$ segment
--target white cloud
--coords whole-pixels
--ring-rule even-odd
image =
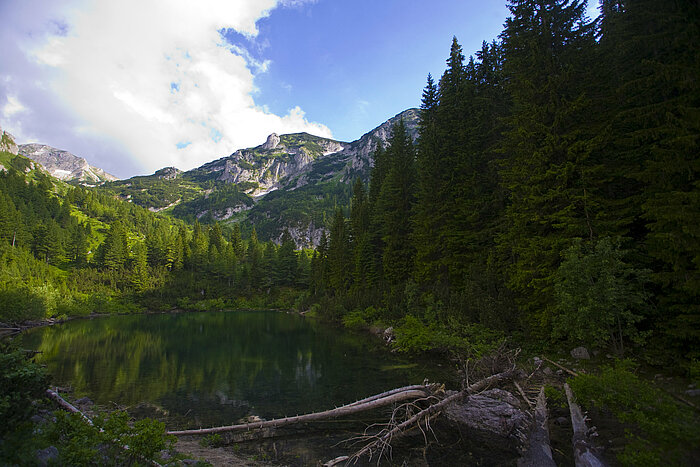
[[[50,90],[72,112],[77,133],[119,141],[133,158],[138,159],[145,172],[172,165],[187,170],[240,148],[260,144],[270,132],[283,133],[305,131],[323,136],[331,136],[330,130],[323,125],[307,121],[304,112],[297,106],[284,115],[276,115],[256,105],[253,98],[255,74],[265,72],[270,62],[255,59],[244,49],[225,43],[218,31],[229,28],[252,38],[257,34],[256,22],[279,5],[296,6],[304,2],[297,0],[201,0],[195,3],[184,0],[122,0],[118,1],[70,0],[60,10],[60,16],[51,19],[57,27],[47,28],[41,37],[26,35],[20,48],[43,70],[38,84]],[[3,111],[6,115],[19,112],[25,107],[9,95]]]
[[[26,110],[25,106],[20,102],[16,96],[12,95],[8,95],[6,102],[2,110],[3,116],[6,120],[12,118],[16,114]]]

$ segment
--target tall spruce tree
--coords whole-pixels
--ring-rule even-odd
[[[505,231],[499,238],[500,245],[512,259],[509,275],[509,286],[520,295],[522,308],[527,312],[534,329],[545,333],[549,330],[553,300],[553,276],[560,262],[561,253],[576,237],[589,237],[594,227],[587,201],[589,178],[587,135],[581,135],[581,117],[587,104],[585,80],[581,79],[590,63],[586,62],[587,52],[595,43],[591,26],[585,22],[585,3],[577,0],[512,0],[508,7],[511,13],[502,36],[505,57],[504,70],[513,104],[513,110],[502,146],[504,156],[500,176],[509,196]]]
[[[604,97],[603,104],[608,106],[606,126],[600,152],[605,158],[616,162],[613,172],[616,182],[609,191],[620,207],[620,217],[626,221],[626,232],[636,240],[642,241],[646,252],[653,260],[654,279],[659,287],[659,303],[662,314],[661,323],[676,345],[682,344],[687,352],[700,356],[700,178],[700,84],[700,7],[696,1],[661,2],[649,0],[604,0],[602,4],[600,49],[604,62],[612,66],[614,79]]]
[[[415,168],[415,152],[413,144],[402,120],[393,126],[387,151],[388,161],[388,172],[383,182],[377,204],[377,216],[381,221],[381,237],[383,245],[382,262],[384,279],[388,287],[388,305],[393,308],[398,308],[403,301],[403,293],[406,282],[412,273],[415,252],[411,237],[413,229],[410,221],[415,200],[416,175]]]

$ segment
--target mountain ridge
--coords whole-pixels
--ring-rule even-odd
[[[18,153],[42,165],[46,171],[56,178],[68,182],[77,182],[89,185],[96,185],[108,181],[118,180],[118,178],[97,167],[90,165],[85,158],[77,156],[67,151],[55,148],[44,144],[36,143],[20,144]]]

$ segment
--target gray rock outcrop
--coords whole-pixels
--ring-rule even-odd
[[[98,184],[107,181],[117,180],[117,177],[110,174],[99,168],[91,166],[86,159],[77,156],[69,152],[41,144],[33,144],[24,144],[19,146],[19,154],[31,159],[40,164],[53,176],[61,180],[68,181],[77,181],[88,184]]]
[[[583,359],[587,360],[590,359],[590,355],[588,351],[585,347],[581,346],[573,349],[572,349],[570,353],[572,357],[573,358],[578,360]]]
[[[13,136],[9,133],[5,131],[4,132],[0,126],[0,151],[5,151],[18,156],[18,147]]]

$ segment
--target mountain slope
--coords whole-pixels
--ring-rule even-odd
[[[74,181],[85,184],[95,185],[108,181],[118,180],[117,178],[101,169],[90,165],[86,159],[77,156],[69,152],[51,147],[46,145],[33,143],[19,145],[19,153],[22,155],[39,163],[53,176],[61,180],[69,182]]]
[[[336,206],[346,205],[351,195],[351,184],[359,177],[367,182],[372,164],[371,158],[377,144],[386,145],[393,125],[402,119],[413,139],[417,138],[419,113],[418,109],[410,109],[395,116],[353,142],[345,143],[304,133],[281,135],[271,134],[265,143],[254,148],[240,149],[228,156],[210,162],[190,171],[183,172],[171,167],[162,169],[153,174],[105,183],[98,188],[154,211],[160,211],[188,221],[212,222],[217,221],[242,222],[245,230],[255,227],[262,240],[279,239],[284,229],[289,229],[298,246],[317,245],[328,218]]]

